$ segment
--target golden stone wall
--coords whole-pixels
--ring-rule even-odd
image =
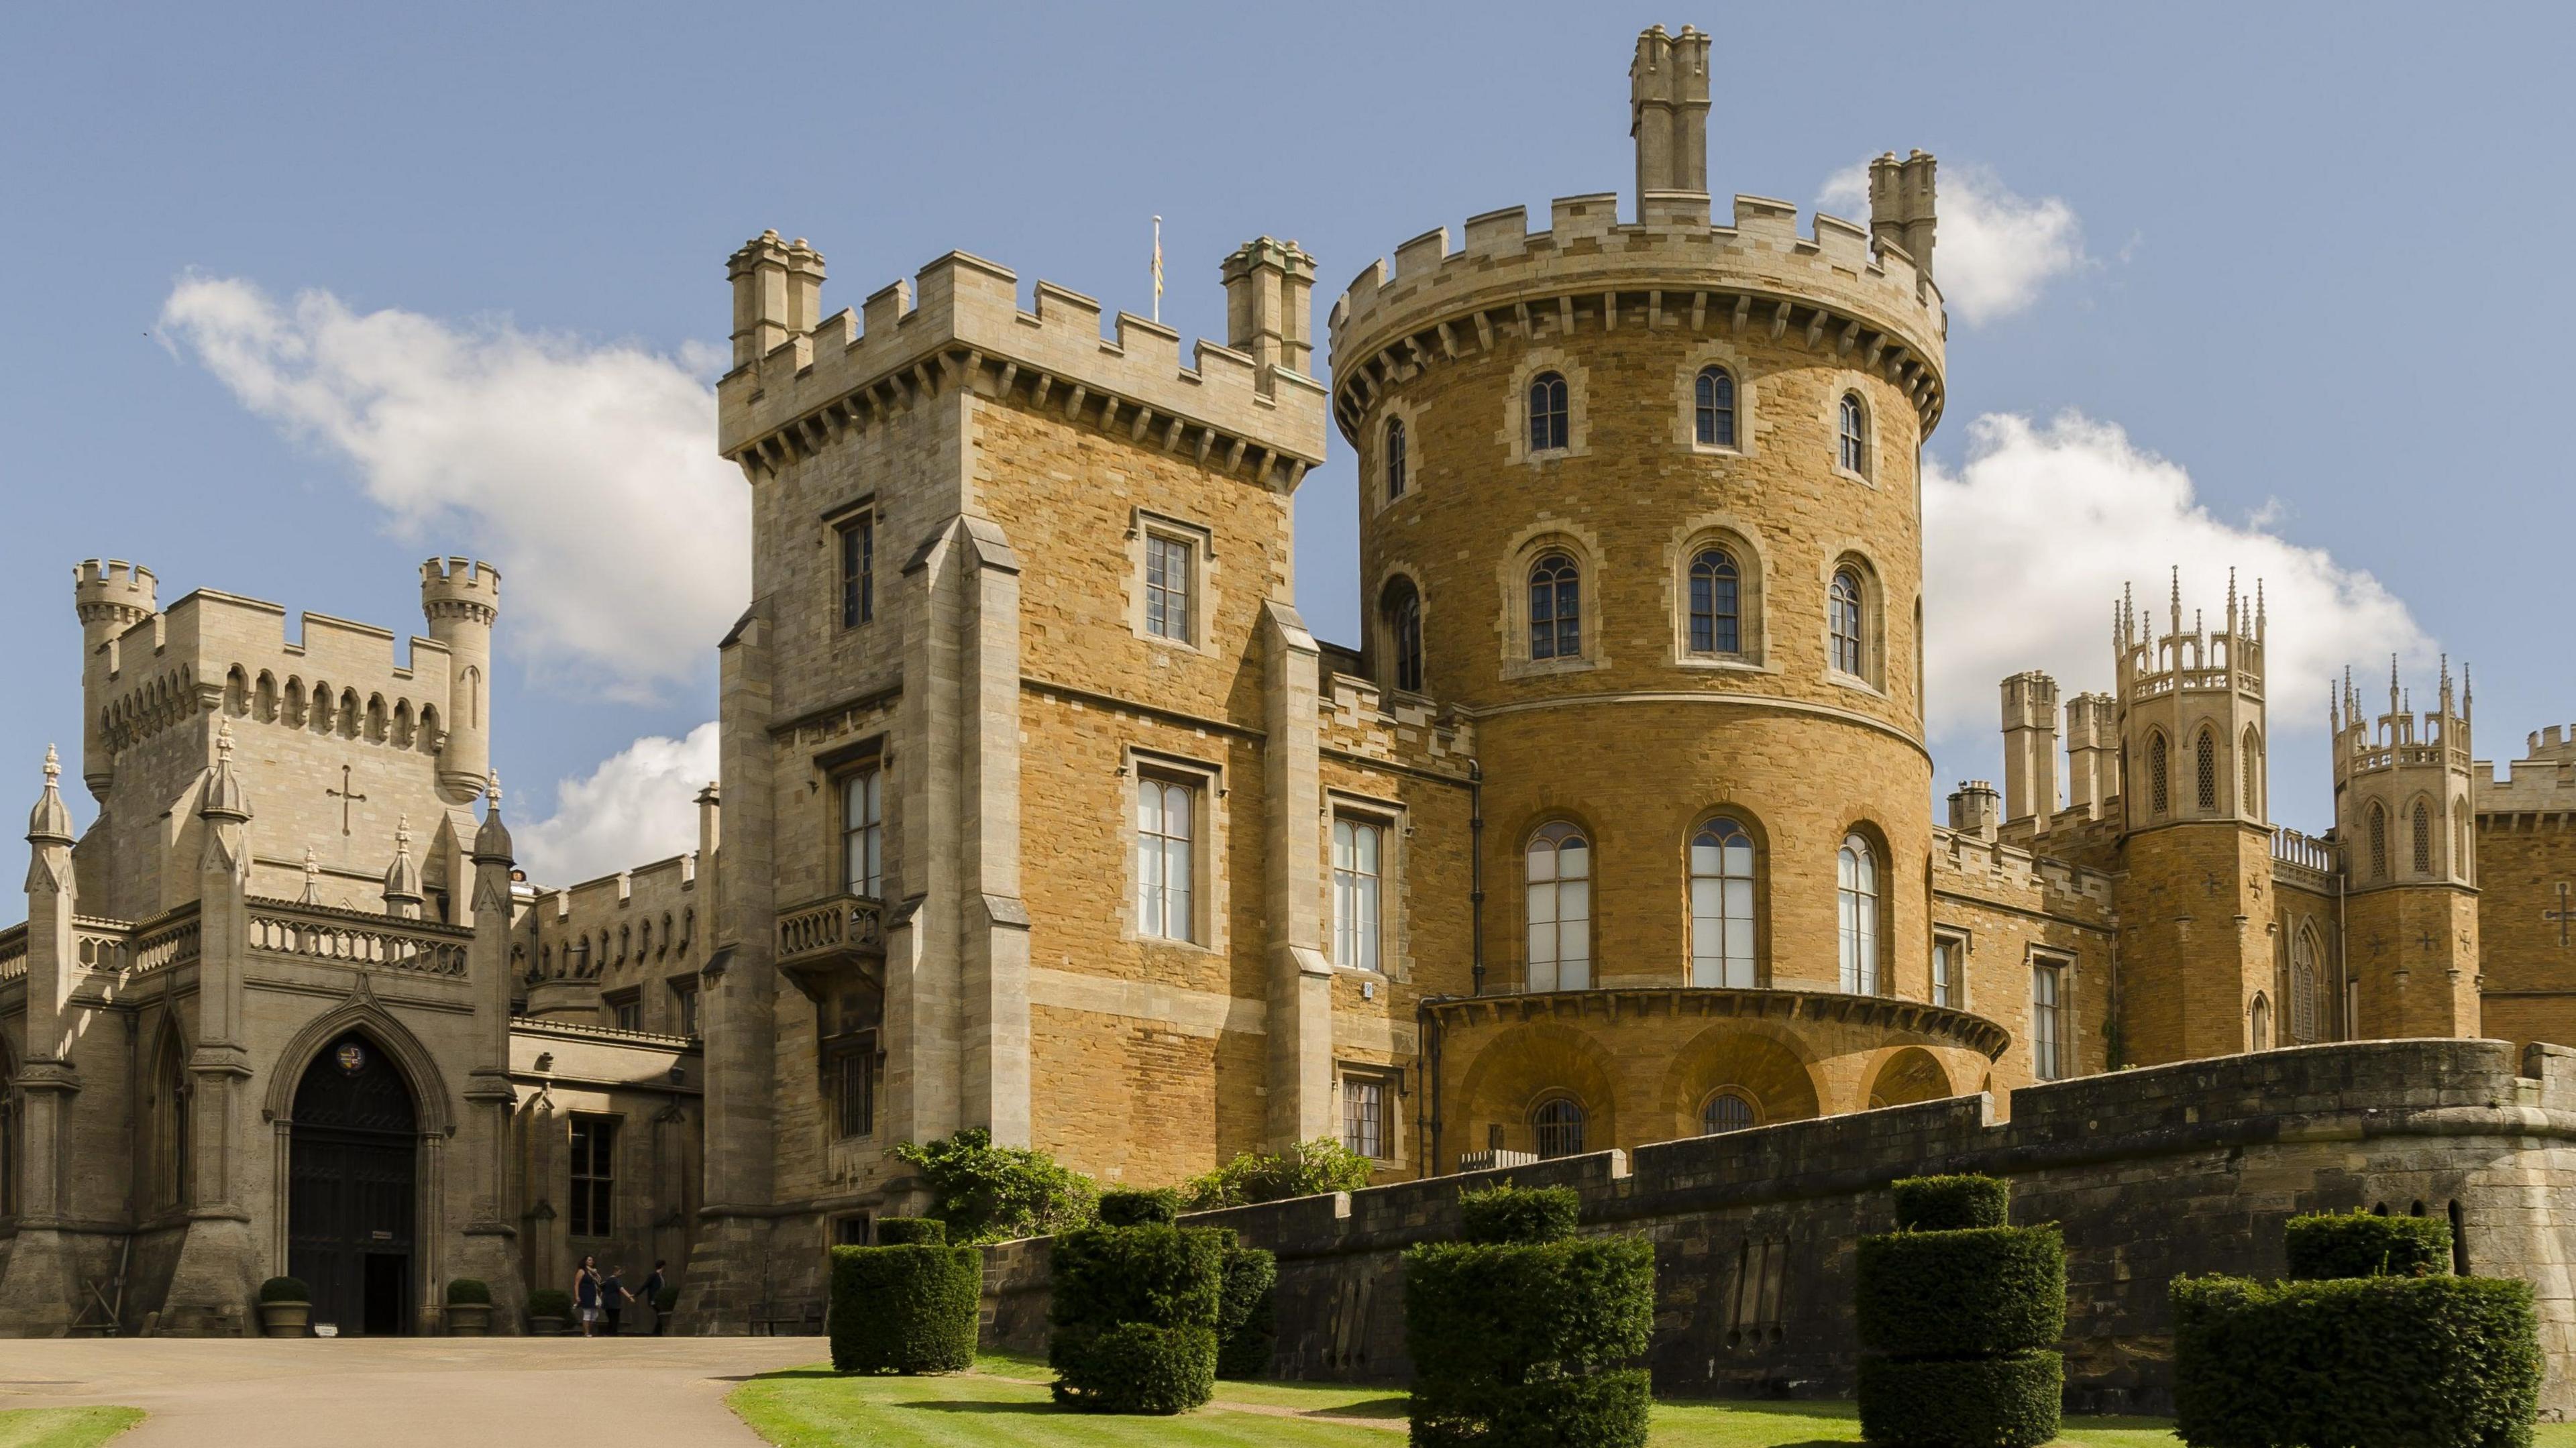
[[[2535,1041],[2576,1044],[2576,906],[2576,835],[2560,819],[2482,818],[2477,836],[2479,965],[2483,973],[2483,1034],[2525,1045]]]

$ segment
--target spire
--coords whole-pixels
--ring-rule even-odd
[[[2462,678],[2461,716],[2464,722],[2468,721],[2473,711],[2473,686],[2470,676],[2470,666],[2464,659]]]
[[[2401,712],[2402,698],[2397,655],[2392,652],[2389,691],[2389,710],[2392,715]]]
[[[2334,679],[2329,675],[2329,725],[2330,739],[2339,738],[2341,731],[2339,700]]]
[[[27,839],[32,844],[73,844],[74,840],[71,820],[59,792],[58,782],[62,771],[56,748],[49,743],[43,766],[44,784],[40,798],[31,813]]]
[[[320,871],[313,848],[307,847],[302,865],[305,881],[300,903],[317,906],[322,903],[319,892],[319,877]]]
[[[398,820],[395,857],[384,878],[383,895],[388,915],[419,919],[424,896],[420,869],[409,853],[408,816],[400,816]]]
[[[473,842],[473,857],[476,862],[495,861],[507,865],[513,860],[513,842],[502,817],[502,791],[496,771],[487,777],[486,793],[487,807],[485,816]]]
[[[2228,576],[2225,622],[2225,635],[2231,643],[2240,635],[2240,622],[2236,575],[2236,570],[2231,566]]]
[[[217,756],[204,797],[198,812],[200,817],[212,820],[247,820],[251,817],[244,792],[233,772],[231,758],[234,746],[229,721],[221,725],[215,742]]]
[[[2258,577],[2256,588],[2254,638],[2258,644],[2262,642],[2266,631],[2266,619],[2263,580]]]
[[[2181,610],[2179,588],[2179,569],[2177,564],[2171,571],[2170,616],[2169,636],[2181,634],[2180,624]]]

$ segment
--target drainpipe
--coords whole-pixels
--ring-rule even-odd
[[[1421,1046],[1417,1060],[1421,1076],[1417,1099],[1417,1179],[1435,1174],[1436,1163],[1441,1159],[1439,1138],[1442,1127],[1440,1104],[1440,1024],[1431,1008],[1433,999],[1427,997],[1417,1002],[1417,1038]]]
[[[1485,974],[1482,909],[1485,898],[1482,864],[1482,837],[1484,822],[1481,806],[1482,774],[1480,764],[1471,758],[1468,762],[1471,844],[1471,944],[1472,994],[1481,995]]]

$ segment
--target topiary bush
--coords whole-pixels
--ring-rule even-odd
[[[1405,1337],[1414,1368],[1410,1414],[1412,1443],[1428,1448],[1473,1444],[1483,1448],[1640,1448],[1646,1441],[1651,1386],[1646,1370],[1628,1366],[1648,1348],[1655,1308],[1652,1244],[1638,1237],[1574,1237],[1580,1201],[1571,1189],[1518,1190],[1507,1186],[1461,1196],[1463,1242],[1414,1246],[1405,1257]]]
[[[569,1294],[562,1289],[544,1288],[531,1291],[527,1301],[527,1310],[530,1318],[549,1318],[566,1321],[572,1314],[572,1302]]]
[[[458,1278],[447,1283],[445,1300],[450,1305],[489,1305],[492,1300],[488,1284],[480,1279]]]
[[[259,1290],[258,1300],[262,1303],[309,1303],[312,1297],[307,1283],[293,1277],[279,1276],[264,1280]]]
[[[915,1168],[934,1196],[926,1216],[948,1224],[950,1239],[966,1245],[1051,1234],[1091,1220],[1097,1189],[1092,1179],[1059,1164],[1049,1154],[1031,1149],[994,1146],[984,1128],[967,1128],[931,1143],[901,1142],[891,1147],[891,1155]]]
[[[914,1375],[962,1371],[974,1363],[983,1275],[981,1248],[945,1245],[945,1224],[921,1219],[883,1218],[877,1222],[878,1246],[833,1246],[827,1326],[834,1369],[839,1372]]]
[[[2064,1332],[2066,1303],[2064,1249],[2057,1229],[2008,1227],[2009,1186],[1997,1178],[1950,1176],[1906,1179],[1893,1185],[1900,1231],[1861,1239],[1857,1260],[1856,1316],[1863,1349],[1856,1392],[1862,1437],[1869,1442],[1911,1448],[2036,1448],[2059,1433],[2064,1365],[2056,1347]]]
[[[1173,1221],[1178,1199],[1170,1192],[1113,1191],[1101,1200],[1101,1223],[1060,1233],[1053,1242],[1050,1364],[1058,1375],[1051,1389],[1058,1403],[1095,1412],[1178,1414],[1205,1404],[1213,1395],[1228,1234],[1220,1229],[1178,1227]]]
[[[2356,1214],[2314,1214],[2290,1218],[2284,1230],[2290,1280],[2322,1280],[2379,1276],[2422,1276],[2448,1274],[2452,1260],[2452,1241],[2447,1222],[2434,1218]]]
[[[1216,1170],[1190,1181],[1182,1191],[1188,1211],[1201,1211],[1361,1189],[1370,1185],[1375,1166],[1368,1157],[1353,1151],[1336,1138],[1325,1136],[1296,1144],[1278,1152],[1244,1153]]]
[[[1230,1241],[1225,1245],[1217,1325],[1218,1351],[1215,1372],[1219,1378],[1243,1379],[1267,1376],[1271,1365],[1276,1332],[1274,1290],[1278,1275],[1274,1253]]]
[[[2229,1277],[2174,1279],[2176,1433],[2195,1448],[2266,1448],[2290,1442],[2350,1448],[2529,1448],[2543,1374],[2533,1294],[2525,1281],[2447,1276],[2451,1243],[2447,1224],[2431,1219],[2355,1215],[2294,1217],[2286,1233],[2293,1279],[2270,1285]]]

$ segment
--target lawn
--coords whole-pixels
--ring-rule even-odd
[[[1253,1448],[1263,1445],[1329,1448],[1401,1448],[1405,1398],[1388,1388],[1277,1382],[1220,1382],[1211,1407],[1177,1418],[1114,1417],[1062,1412],[1053,1407],[1045,1385],[1051,1376],[1040,1360],[987,1355],[973,1374],[947,1377],[839,1377],[822,1365],[762,1376],[735,1391],[728,1402],[757,1433],[783,1448],[1073,1448],[1078,1445],[1133,1445],[1137,1448]],[[1859,1442],[1849,1403],[1745,1403],[1675,1402],[1657,1406],[1652,1441],[1659,1448],[1774,1448]],[[2161,1420],[2082,1417],[2068,1420],[2067,1448],[2147,1448],[2176,1442]]]
[[[119,1407],[83,1407],[79,1408],[43,1408],[0,1411],[0,1448],[96,1448],[142,1421],[146,1415],[139,1409]]]

